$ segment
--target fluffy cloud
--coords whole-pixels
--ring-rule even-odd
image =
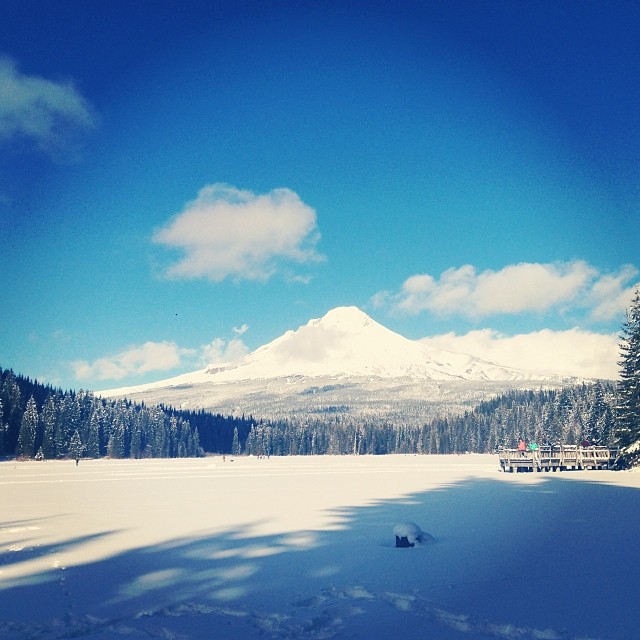
[[[530,333],[511,336],[505,336],[491,329],[472,331],[464,335],[458,335],[451,333],[422,339],[421,341],[437,348],[470,354],[482,359],[517,368],[542,373],[551,373],[590,378],[617,379],[618,339],[617,334],[600,334],[573,328],[566,331],[554,331],[546,329]]]
[[[545,312],[551,309],[569,306],[589,309],[593,320],[611,319],[621,315],[631,299],[633,287],[628,282],[638,273],[634,266],[626,265],[616,274],[603,275],[597,269],[582,260],[556,264],[524,263],[507,266],[498,271],[488,270],[479,272],[471,265],[448,269],[437,279],[428,274],[418,274],[406,279],[398,293],[380,292],[372,300],[379,306],[386,304],[398,310],[412,314],[427,311],[440,315],[459,315],[475,319],[502,314],[517,314],[527,312]]]
[[[639,274],[637,269],[631,265],[624,265],[619,273],[601,276],[593,285],[587,296],[586,301],[591,309],[591,315],[594,320],[605,320],[620,319],[625,309],[629,308],[634,288],[626,285]]]
[[[4,57],[0,59],[0,140],[13,140],[18,139],[28,141],[42,151],[55,158],[68,157],[76,152],[74,141],[77,134],[95,127],[95,117],[89,103],[81,96],[70,82],[58,83],[35,76],[28,76],[20,73],[11,59]]]
[[[200,349],[201,355],[200,360],[203,365],[238,361],[250,352],[242,340],[235,338],[228,341],[222,338],[217,338]]]
[[[285,187],[260,195],[223,184],[213,184],[203,188],[192,202],[168,224],[154,233],[153,242],[181,250],[185,256],[166,270],[166,275],[171,278],[206,278],[217,283],[229,277],[238,279],[265,280],[272,276],[282,262],[304,263],[321,259],[314,249],[319,237],[316,225],[316,212],[301,201],[297,194]]]
[[[168,371],[178,368],[194,368],[210,364],[236,361],[248,354],[249,349],[239,336],[243,335],[249,328],[247,324],[231,329],[237,337],[227,339],[218,337],[197,349],[180,347],[174,342],[147,342],[141,345],[134,345],[114,355],[100,358],[92,362],[76,361],[71,363],[75,376],[79,380],[120,380],[127,377],[140,376],[148,373]]]
[[[168,371],[180,365],[184,357],[193,354],[193,350],[180,348],[174,342],[147,342],[140,346],[134,346],[113,356],[100,358],[91,363],[84,361],[77,361],[72,363],[76,378],[80,380],[92,379],[97,380],[119,380],[129,376],[141,375],[154,371]]]

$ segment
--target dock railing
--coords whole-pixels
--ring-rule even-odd
[[[500,466],[502,471],[508,472],[557,471],[593,469],[611,469],[618,455],[618,448],[598,446],[555,445],[553,446],[542,446],[536,449],[522,451],[517,449],[505,448],[499,449]]]

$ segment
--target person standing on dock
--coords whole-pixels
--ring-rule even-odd
[[[534,466],[537,467],[538,472],[541,470],[540,459],[539,446],[537,442],[531,442],[528,447],[530,451]]]
[[[521,456],[524,456],[525,455],[526,445],[525,441],[522,439],[521,438],[518,444],[518,451],[520,452]]]

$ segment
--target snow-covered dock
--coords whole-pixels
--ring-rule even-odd
[[[522,451],[518,449],[501,449],[499,453],[501,470],[507,472],[558,471],[592,469],[611,469],[618,454],[618,449],[600,446],[593,446],[560,445],[551,447],[543,447],[533,450]]]

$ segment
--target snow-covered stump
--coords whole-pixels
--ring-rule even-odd
[[[410,548],[414,547],[416,543],[421,543],[429,541],[433,541],[433,537],[429,534],[421,530],[421,528],[416,524],[412,522],[403,522],[395,525],[393,529],[393,533],[395,537],[395,544],[396,548]]]

